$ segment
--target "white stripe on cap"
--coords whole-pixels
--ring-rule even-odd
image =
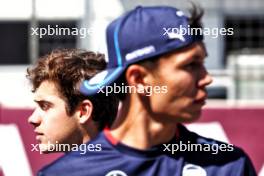
[[[97,74],[89,80],[89,84],[92,85],[101,83],[105,78],[107,76],[108,72],[108,70],[105,70],[103,71],[98,74]]]

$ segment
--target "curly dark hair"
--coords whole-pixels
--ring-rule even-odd
[[[35,92],[43,81],[52,81],[55,85],[59,92],[61,97],[66,103],[66,111],[68,115],[72,115],[81,101],[88,99],[92,102],[94,108],[92,114],[92,118],[98,125],[98,129],[101,130],[106,126],[110,126],[115,118],[118,108],[118,99],[112,94],[108,94],[107,96],[103,93],[97,93],[96,95],[88,97],[80,93],[79,88],[83,80],[89,79],[99,72],[106,68],[106,64],[105,59],[103,54],[77,49],[62,49],[58,50],[54,50],[49,54],[39,58],[35,66],[27,69],[27,74],[26,76],[29,80],[33,87],[33,92]]]

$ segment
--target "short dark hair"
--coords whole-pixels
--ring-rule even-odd
[[[27,77],[31,83],[33,87],[33,92],[35,92],[43,81],[52,81],[55,85],[61,97],[66,103],[66,111],[68,115],[72,115],[81,101],[88,99],[92,102],[94,108],[92,114],[92,118],[98,125],[98,129],[101,130],[106,126],[110,126],[115,118],[118,108],[118,100],[113,93],[107,96],[103,93],[98,93],[93,96],[88,97],[82,94],[79,90],[79,88],[83,80],[87,80],[94,76],[97,73],[105,69],[106,65],[105,59],[103,54],[77,49],[61,49],[59,50],[54,50],[49,54],[39,58],[35,66],[27,69]]]
[[[198,5],[192,2],[191,3],[191,8],[189,11],[190,16],[189,16],[188,20],[190,28],[202,28],[203,26],[201,20],[204,13],[204,10]],[[155,68],[157,61],[160,57],[161,56],[156,56],[152,58],[150,58],[133,64],[137,64],[142,66],[151,70],[151,68]],[[124,86],[128,85],[125,77],[126,69],[118,79],[117,78],[116,84],[119,86],[123,85]],[[125,99],[126,95],[126,93],[125,92],[121,92],[116,94],[117,98],[122,101]],[[168,54],[167,52],[166,54]]]

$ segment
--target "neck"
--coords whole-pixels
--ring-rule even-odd
[[[82,141],[82,143],[86,143],[92,139],[96,137],[96,136],[99,132],[98,133],[97,126],[93,123],[91,124],[85,124],[85,125],[81,127]]]
[[[82,142],[83,144],[86,143],[92,139],[89,135],[87,135],[83,137]]]
[[[129,100],[124,100],[118,117],[112,126],[110,133],[114,136],[113,137],[125,144],[134,148],[141,149],[147,149],[153,146],[160,144],[165,143],[172,139],[176,132],[176,124],[174,123],[163,122],[155,120],[155,119],[148,109],[143,105],[141,101],[136,101],[130,104],[134,106],[130,106]],[[163,117],[158,117],[161,118]]]

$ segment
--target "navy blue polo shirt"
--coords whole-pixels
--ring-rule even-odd
[[[40,176],[256,176],[256,173],[252,164],[248,157],[241,149],[222,142],[200,136],[197,134],[189,131],[182,125],[178,125],[178,137],[175,136],[172,140],[165,144],[155,146],[147,150],[139,150],[128,146],[114,139],[110,134],[108,130],[104,130],[95,138],[85,145],[93,144],[96,145],[100,144],[101,150],[99,151],[88,151],[84,153],[79,151],[74,151],[70,152],[49,165],[40,170],[38,174]],[[190,148],[191,144],[199,144],[198,147],[203,146],[203,151],[200,151],[199,148]],[[184,150],[183,146],[181,151],[178,149],[181,144],[186,144],[185,147],[189,144],[189,150]],[[217,151],[217,146],[221,146],[222,149]],[[195,150],[196,151],[190,151],[190,149]]]

